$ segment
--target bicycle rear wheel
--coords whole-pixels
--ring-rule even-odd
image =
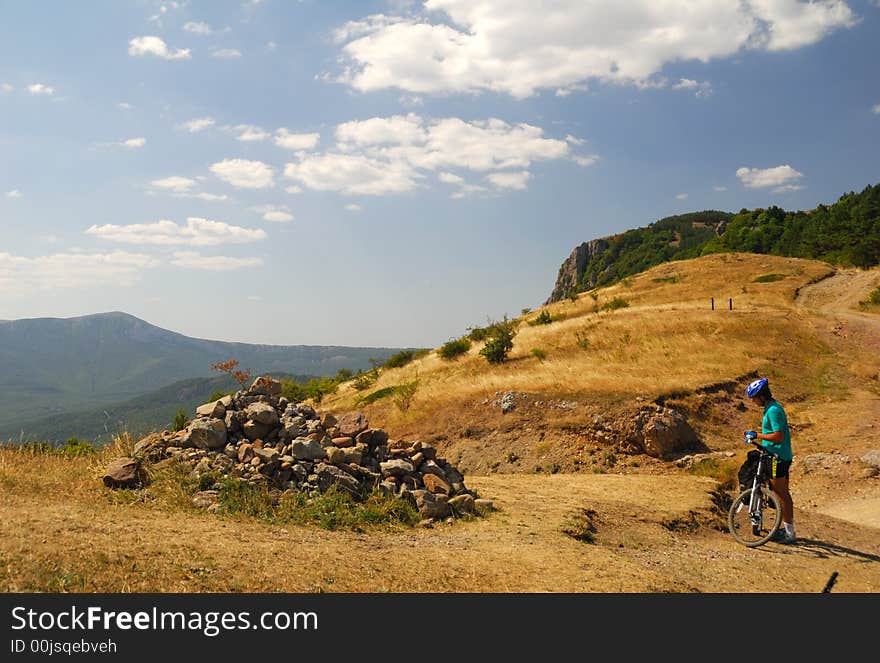
[[[729,529],[735,540],[748,547],[757,547],[769,541],[779,529],[782,519],[782,509],[779,497],[765,486],[761,486],[761,492],[762,496],[760,510],[755,513],[750,513],[749,508],[751,489],[744,491],[734,500],[728,515],[728,521]]]

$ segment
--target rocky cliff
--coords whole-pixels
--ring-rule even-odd
[[[563,262],[559,270],[555,286],[545,305],[565,298],[572,289],[579,290],[580,279],[590,261],[604,253],[610,245],[609,238],[601,238],[585,242],[576,247],[567,260]],[[594,287],[597,283],[591,283],[589,287]]]

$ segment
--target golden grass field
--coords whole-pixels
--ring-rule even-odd
[[[730,253],[666,264],[611,287],[545,308],[558,321],[537,327],[521,323],[509,362],[492,366],[478,355],[479,343],[460,359],[445,362],[433,353],[401,368],[384,370],[371,388],[359,392],[346,383],[319,405],[336,413],[354,408],[358,398],[375,390],[418,380],[418,388],[407,410],[386,397],[364,408],[372,423],[396,437],[428,439],[465,471],[466,484],[494,501],[499,510],[485,518],[418,528],[388,527],[336,531],[198,511],[172,481],[159,481],[140,491],[109,491],[98,479],[107,463],[132,445],[125,438],[94,456],[75,458],[0,449],[0,587],[1,591],[462,592],[819,592],[832,571],[839,573],[835,591],[880,592],[880,481],[859,458],[880,445],[880,316],[857,305],[880,281],[880,271],[837,270],[814,261]],[[796,459],[791,480],[800,545],[790,547],[770,543],[756,551],[737,545],[721,525],[719,508],[724,485],[744,457],[739,432],[759,424],[759,411],[736,409],[736,401],[701,404],[696,388],[739,378],[754,371],[768,376],[792,423]],[[584,438],[585,419],[603,411],[626,412],[628,407],[672,393],[671,402],[686,407],[708,451],[732,450],[735,457],[695,472],[646,456],[613,457]],[[504,416],[488,402],[511,389],[546,404],[570,402],[575,408],[524,407]],[[840,461],[808,472],[797,460],[817,452]],[[579,541],[564,533],[594,524],[593,542]],[[617,297],[630,306],[605,312],[601,305]],[[764,274],[783,274],[779,281],[754,282]],[[532,356],[533,347],[545,351],[544,360]]]

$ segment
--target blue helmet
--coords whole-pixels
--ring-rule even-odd
[[[759,378],[749,384],[746,391],[747,397],[754,398],[769,382],[767,378]]]

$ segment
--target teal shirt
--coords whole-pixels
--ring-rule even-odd
[[[763,446],[769,451],[777,456],[780,460],[791,461],[793,457],[791,445],[790,430],[788,425],[786,413],[781,405],[773,399],[769,404],[765,406],[762,421],[762,434],[768,434],[779,431],[783,432],[784,438],[781,443],[776,443],[765,440],[762,441]]]

